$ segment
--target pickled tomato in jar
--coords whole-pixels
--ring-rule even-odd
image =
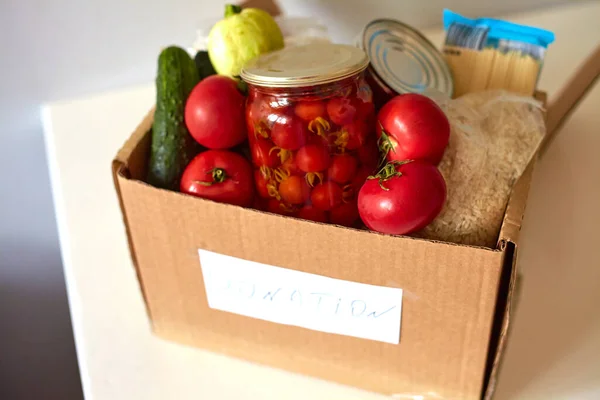
[[[246,109],[246,117],[257,192],[263,201],[259,202],[266,211],[314,221],[353,226],[358,222],[357,199],[358,190],[368,175],[376,169],[379,156],[375,134],[375,111],[371,90],[364,76],[368,61],[366,54],[361,50],[351,46],[328,44],[311,45],[288,48],[261,56],[244,67],[241,76],[248,85],[249,92]]]

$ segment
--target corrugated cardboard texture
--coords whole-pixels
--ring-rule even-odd
[[[291,219],[213,202],[154,188],[134,179],[144,177],[151,113],[119,154],[114,166],[135,262],[155,332],[168,339],[205,348],[277,367],[387,394],[404,393],[435,393],[443,398],[474,399],[480,398],[504,257],[503,251],[453,245],[401,237],[396,237]],[[393,345],[276,324],[208,309],[197,252],[198,248],[259,262],[356,282],[404,288],[404,297],[400,345]]]
[[[528,165],[521,177],[517,181],[514,186],[508,203],[500,233],[498,247],[501,248],[508,242],[517,243],[525,210],[531,180],[535,164],[535,160]]]
[[[491,400],[495,391],[497,383],[497,378],[502,359],[509,333],[510,322],[514,293],[518,277],[516,265],[517,256],[516,251],[516,244],[512,242],[505,242],[505,248],[506,254],[504,267],[498,291],[498,298],[496,306],[496,315],[492,329],[492,335],[490,339],[490,350],[489,350],[482,396],[486,400]]]

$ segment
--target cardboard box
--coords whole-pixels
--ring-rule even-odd
[[[531,165],[514,188],[499,237],[497,249],[490,249],[393,236],[294,219],[210,201],[152,187],[141,181],[146,174],[152,119],[151,111],[121,150],[113,163],[113,172],[127,230],[131,253],[154,332],[163,338],[308,375],[386,394],[437,395],[441,398],[478,399],[493,390],[498,361],[503,349],[510,316],[509,310],[516,275],[515,262],[519,230],[526,202],[532,170]],[[242,259],[348,281],[403,289],[400,340],[398,345],[285,325],[212,309],[208,305],[198,248]]]

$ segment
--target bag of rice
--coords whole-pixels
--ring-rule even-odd
[[[506,207],[513,185],[523,172],[539,146],[545,133],[544,119],[541,103],[529,97],[524,97],[503,91],[488,91],[468,94],[454,100],[437,100],[446,113],[451,124],[450,141],[439,168],[447,183],[447,201],[440,215],[417,236],[426,238],[470,245],[495,247]]]

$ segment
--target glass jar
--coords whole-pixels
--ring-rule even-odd
[[[379,156],[375,132],[375,112],[371,90],[363,75],[369,61],[363,51],[351,46],[327,44],[312,45],[289,48],[260,57],[242,69],[242,76],[249,89],[246,112],[250,149],[253,161],[256,187],[262,209],[272,212],[320,222],[326,222],[353,227],[359,220],[357,205],[358,191],[366,179],[377,167]]]

